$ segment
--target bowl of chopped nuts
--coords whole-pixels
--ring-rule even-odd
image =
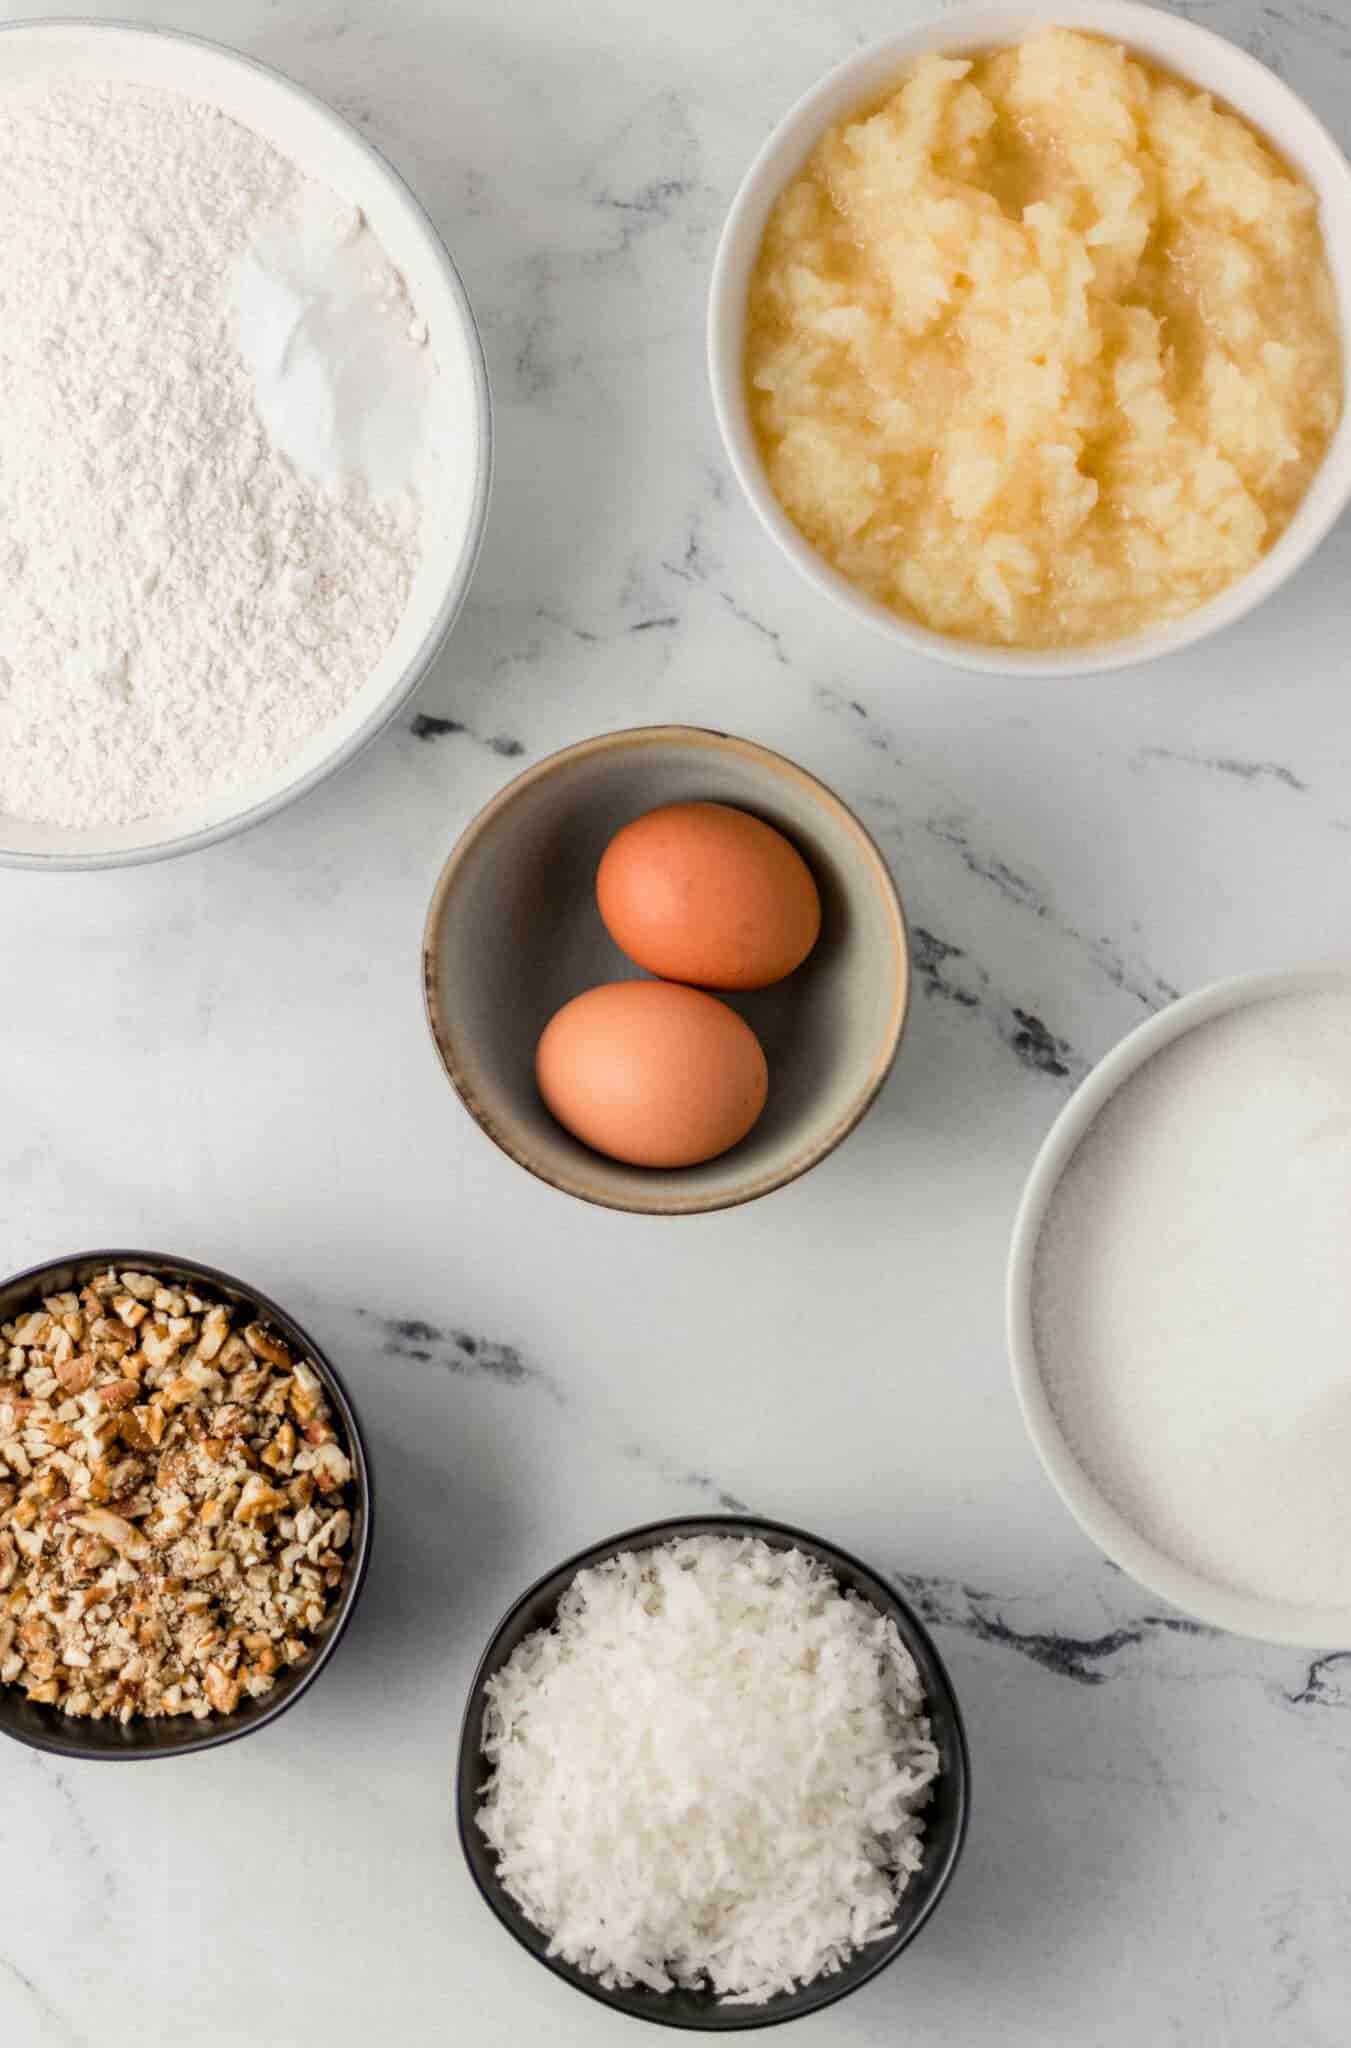
[[[145,1251],[83,1253],[24,1270],[0,1286],[0,1730],[33,1747],[69,1756],[134,1760],[211,1748],[257,1730],[282,1714],[319,1675],[351,1617],[365,1575],[371,1539],[371,1475],[355,1414],[337,1373],[298,1324],[267,1297],[209,1266]]]

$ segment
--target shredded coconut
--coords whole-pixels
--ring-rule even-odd
[[[757,2003],[839,1968],[853,1951],[890,1931],[898,1900],[922,1858],[921,1808],[939,1771],[917,1670],[892,1621],[840,1587],[818,1560],[747,1537],[697,1537],[616,1558],[578,1575],[561,1600],[555,1626],[528,1636],[490,1682],[483,1748],[494,1768],[477,1818],[507,1891],[563,1958],[609,1985],[710,1986],[727,2002]]]
[[[418,562],[418,513],[412,493],[382,503],[357,481],[331,491],[303,477],[269,441],[236,339],[235,273],[257,233],[314,190],[287,158],[216,108],[153,89],[110,83],[59,91],[6,93],[0,168],[0,349],[5,401],[0,423],[0,811],[68,828],[118,825],[184,808],[232,785],[277,773],[365,682],[395,633]]]

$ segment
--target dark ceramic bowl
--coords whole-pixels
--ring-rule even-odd
[[[312,1685],[330,1659],[356,1605],[368,1565],[372,1525],[371,1474],[355,1413],[338,1373],[299,1324],[266,1295],[209,1266],[156,1252],[115,1249],[75,1255],[24,1270],[0,1285],[0,1323],[38,1298],[79,1286],[111,1266],[150,1273],[176,1285],[196,1286],[216,1293],[227,1303],[275,1327],[293,1350],[313,1364],[330,1399],[356,1477],[352,1535],[343,1585],[308,1658],[280,1672],[273,1690],[260,1699],[244,1701],[235,1713],[198,1720],[188,1716],[135,1720],[125,1724],[68,1718],[55,1707],[30,1702],[17,1685],[0,1685],[0,1731],[36,1749],[76,1759],[130,1761],[177,1756],[221,1746],[274,1722]]]
[[[779,2024],[831,2006],[877,1975],[905,1949],[934,1911],[953,1874],[964,1841],[968,1810],[969,1760],[960,1713],[945,1670],[930,1637],[916,1615],[887,1582],[846,1552],[792,1527],[744,1516],[678,1518],[640,1526],[580,1552],[536,1583],[512,1606],[493,1636],[474,1676],[463,1723],[458,1760],[457,1819],[462,1850],[479,1892],[511,1935],[560,1979],[616,2011],[659,2024],[698,2031],[746,2030]],[[856,1593],[894,1621],[920,1672],[941,1770],[925,1815],[924,1859],[899,1903],[894,1934],[867,1946],[839,1971],[760,2006],[721,2005],[712,1991],[611,1989],[548,1951],[548,1938],[527,1919],[499,1882],[494,1855],[474,1822],[489,1771],[481,1750],[486,1680],[504,1665],[524,1637],[552,1623],[561,1596],[578,1572],[622,1552],[652,1548],[678,1538],[708,1534],[752,1535],[779,1549],[795,1548],[824,1562],[843,1589]]]

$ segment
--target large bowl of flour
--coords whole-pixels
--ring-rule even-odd
[[[1032,1171],[1015,1228],[1008,1283],[1008,1328],[1016,1390],[1030,1435],[1052,1482],[1089,1537],[1141,1584],[1203,1623],[1269,1641],[1325,1650],[1351,1640],[1351,965],[1224,981],[1174,1004],[1129,1035],[1101,1062],[1060,1115]]]
[[[460,276],[430,220],[394,171],[353,129],[313,96],[246,57],[187,36],[136,27],[55,21],[4,26],[0,75],[0,343],[7,387],[0,422],[0,864],[57,868],[114,866],[186,852],[258,823],[346,762],[404,706],[442,646],[466,594],[485,523],[491,466],[491,404],[480,341]]]

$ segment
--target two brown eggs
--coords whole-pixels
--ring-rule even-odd
[[[821,914],[818,889],[802,857],[782,834],[749,813],[717,802],[664,805],[633,820],[609,842],[596,875],[600,916],[616,946],[655,979],[620,980],[588,990],[555,1012],[538,1042],[535,1072],[543,1101],[559,1123],[592,1149],[629,1164],[667,1169],[700,1164],[728,1150],[749,1133],[768,1099],[769,1073],[763,1049],[750,1026],[711,990],[731,993],[762,988],[789,976],[809,954],[819,935]]]

